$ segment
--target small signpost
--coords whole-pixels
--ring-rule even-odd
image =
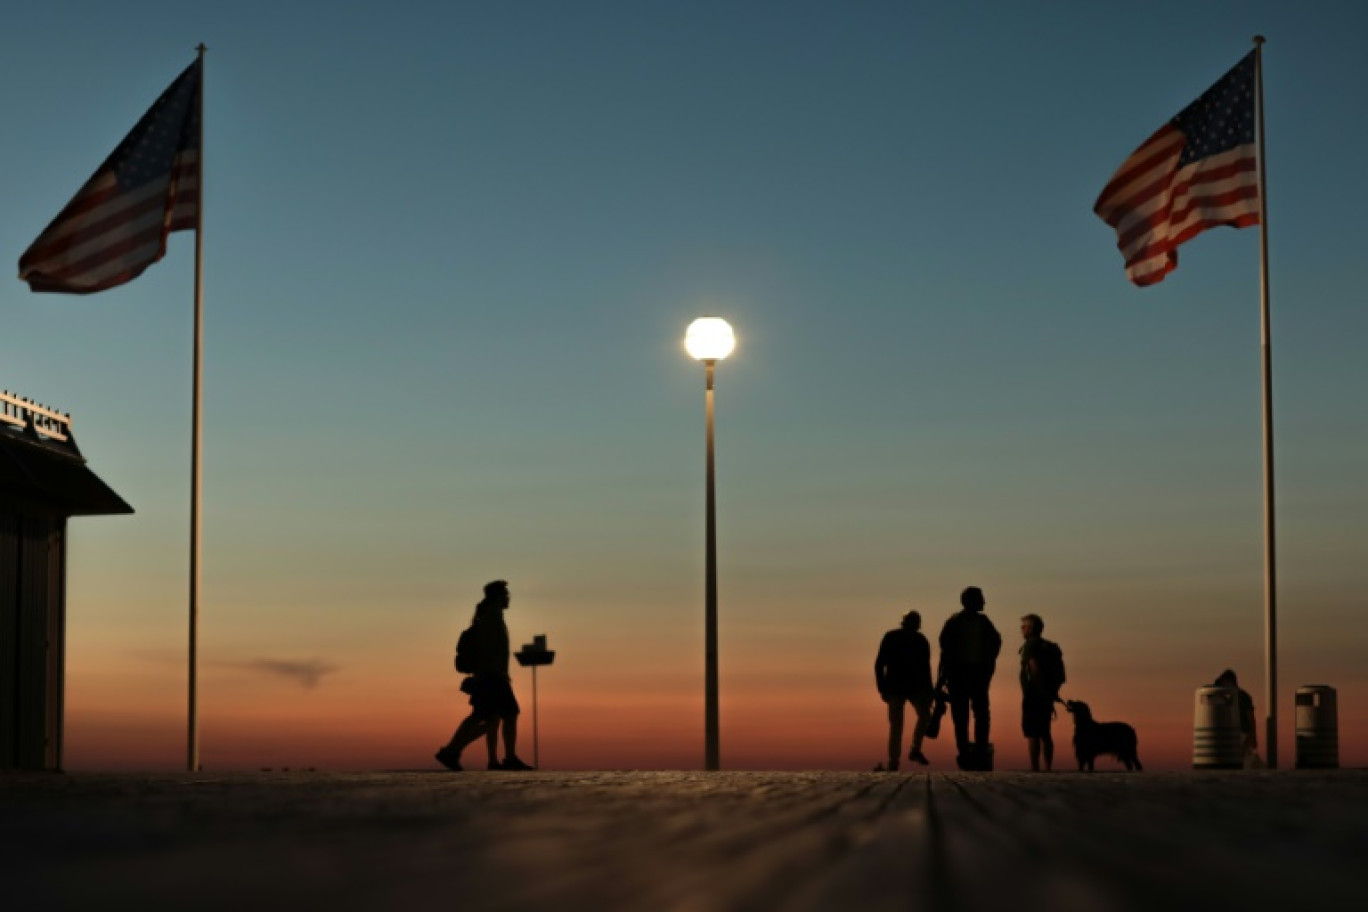
[[[534,636],[532,643],[523,645],[514,656],[520,665],[531,668],[533,688],[533,711],[534,767],[539,769],[538,719],[537,710],[537,667],[552,665],[556,652],[548,650],[546,645],[547,637],[542,634]]]

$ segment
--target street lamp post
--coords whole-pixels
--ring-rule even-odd
[[[725,320],[705,317],[694,321],[687,329],[685,345],[690,355],[704,364],[706,381],[705,404],[706,415],[705,626],[705,770],[719,770],[719,756],[718,663],[715,477],[714,450],[714,376],[716,363],[729,355],[735,346],[734,332]]]

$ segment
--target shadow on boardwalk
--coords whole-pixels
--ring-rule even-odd
[[[303,907],[342,910],[383,908],[737,910],[911,909],[1234,909],[1295,908],[1333,900],[1356,907],[1363,882],[1359,848],[1368,844],[1368,770],[1318,773],[993,774],[719,773],[428,773],[112,776],[0,775],[0,874],[6,909]]]

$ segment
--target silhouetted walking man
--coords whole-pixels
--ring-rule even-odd
[[[1051,730],[1055,704],[1059,699],[1059,690],[1065,680],[1062,652],[1056,644],[1043,638],[1044,620],[1034,613],[1021,617],[1021,631],[1024,642],[1019,651],[1021,661],[1020,680],[1022,691],[1022,731],[1027,740],[1032,771],[1039,771],[1042,749],[1045,771],[1051,771],[1054,748]]]
[[[450,770],[461,771],[460,756],[464,748],[479,737],[490,733],[491,726],[501,725],[506,757],[497,768],[505,770],[524,770],[533,769],[516,756],[517,720],[520,709],[513,692],[509,675],[510,641],[503,613],[510,605],[511,599],[507,583],[499,579],[484,586],[484,598],[476,607],[470,630],[463,636],[458,652],[470,647],[472,654],[469,658],[472,673],[462,684],[462,690],[470,695],[471,713],[458,727],[448,744],[435,753],[436,759]]]
[[[917,715],[908,759],[922,765],[929,763],[921,749],[930,715],[930,709],[933,692],[930,668],[930,647],[925,637],[920,633],[921,617],[917,611],[910,611],[903,617],[900,628],[888,631],[882,639],[875,663],[876,687],[888,709],[889,729],[888,752],[889,759],[887,770],[898,770],[906,703],[911,703]]]
[[[937,689],[947,686],[958,754],[957,761],[960,768],[968,770],[991,769],[989,688],[1001,646],[1001,637],[992,623],[983,613],[986,602],[979,587],[968,587],[961,594],[962,610],[947,619],[939,637],[940,659]],[[971,708],[974,716],[974,741],[969,740],[968,725]]]

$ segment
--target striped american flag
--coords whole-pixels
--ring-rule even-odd
[[[129,282],[164,256],[169,231],[197,229],[200,199],[200,131],[202,63],[197,59],[174,81],[104,163],[19,259],[19,276],[34,292],[92,293]]]
[[[1116,231],[1128,278],[1138,287],[1156,284],[1177,267],[1177,247],[1203,231],[1223,224],[1241,228],[1260,223],[1260,207],[1255,136],[1255,52],[1251,52],[1213,86],[1143,143],[1120,167],[1095,202],[1094,212]]]

